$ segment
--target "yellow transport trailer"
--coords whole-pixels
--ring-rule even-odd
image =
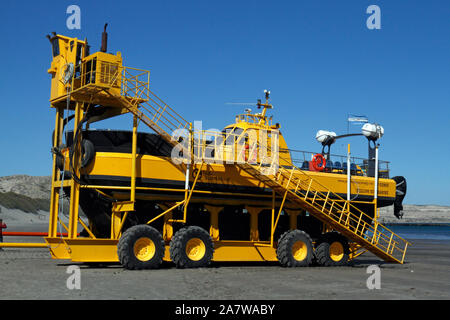
[[[124,66],[121,53],[107,53],[103,43],[101,51],[90,54],[87,41],[55,34],[48,37],[52,46],[53,59],[49,71],[52,77],[50,105],[56,112],[55,127],[53,135],[53,159],[50,216],[48,235],[45,240],[53,258],[84,262],[119,262],[127,269],[143,269],[156,268],[164,261],[173,261],[177,267],[201,267],[209,265],[211,261],[278,261],[286,267],[308,266],[314,262],[327,266],[343,265],[367,250],[387,261],[403,263],[408,243],[377,221],[378,207],[396,204],[396,214],[400,211],[402,197],[398,197],[399,180],[389,178],[386,163],[371,158],[360,163],[333,161],[328,149],[336,137],[330,136],[324,140],[322,153],[316,155],[289,149],[277,124],[265,113],[272,108],[267,90],[265,102],[257,101],[259,112],[247,110],[221,131],[198,130],[149,89],[149,71]],[[89,129],[90,124],[131,113],[133,119],[130,131]],[[66,196],[70,198],[68,226],[61,219],[61,199]],[[376,139],[369,139],[369,149],[377,151]],[[63,227],[67,232],[67,237],[57,236],[57,231]],[[138,131],[138,125],[152,129],[152,133]],[[3,243],[6,247],[27,245]]]

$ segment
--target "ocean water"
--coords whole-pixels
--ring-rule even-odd
[[[450,224],[448,225],[386,225],[387,229],[388,228],[403,238],[407,240],[412,240],[416,239],[425,240],[437,240],[450,241]]]

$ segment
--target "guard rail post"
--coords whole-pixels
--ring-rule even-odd
[[[3,243],[3,229],[7,227],[5,223],[4,224],[1,218],[0,220],[0,243]],[[0,246],[0,251],[4,251],[3,250]]]

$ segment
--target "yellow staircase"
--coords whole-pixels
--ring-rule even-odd
[[[357,208],[349,201],[344,199],[316,181],[304,171],[296,167],[289,169],[278,167],[274,174],[266,174],[267,168],[261,160],[258,164],[240,163],[235,164],[242,169],[272,189],[286,200],[297,204],[315,217],[374,254],[386,261],[403,263],[407,248],[408,242]],[[169,143],[175,146],[179,141],[174,140],[170,133],[180,129],[191,130],[190,124],[150,90],[148,84],[146,71],[139,73],[132,73],[135,69],[120,67],[115,75],[108,74],[107,78],[111,80],[109,86],[102,84],[102,90],[108,94],[131,113],[137,117]],[[94,84],[90,84],[84,88],[88,91]],[[190,151],[183,148],[184,153]],[[80,87],[77,91],[84,90]],[[117,91],[119,85],[121,90]]]
[[[390,230],[356,207],[349,201],[344,199],[316,181],[304,171],[296,167],[291,169],[287,169],[280,167],[274,175],[266,175],[261,172],[261,164],[257,164],[253,165],[247,163],[243,164],[237,164],[245,171],[264,183],[276,192],[291,202],[296,203],[315,217],[330,226],[344,235],[350,240],[357,243],[379,257],[386,261],[403,263],[408,245],[408,242],[400,237]],[[318,191],[319,187],[327,192],[322,191]]]
[[[177,145],[179,141],[173,140],[171,134],[177,130],[190,130],[189,122],[182,117],[163,101],[152,92],[145,83],[140,82],[138,78],[133,78],[133,76],[127,77],[126,72],[122,80],[122,90],[120,96],[116,93],[110,93],[118,100],[133,114],[137,116],[141,121],[160,135],[168,142],[173,145]]]

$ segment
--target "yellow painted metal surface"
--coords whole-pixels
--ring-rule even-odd
[[[257,246],[254,242],[236,241],[219,241],[214,244],[215,249],[213,259],[213,261],[277,261],[276,251],[275,248],[268,246]]]
[[[120,235],[121,231],[121,229],[122,223],[121,225],[122,212],[113,211],[111,214],[111,238],[114,239],[118,239]]]
[[[44,238],[49,247],[50,252],[52,256],[52,258],[57,259],[70,259],[70,249],[66,243],[59,237],[46,237]]]
[[[170,254],[170,245],[166,243],[165,247],[164,258],[163,256],[163,261],[169,262],[171,261]]]
[[[223,207],[218,207],[207,205],[205,205],[205,209],[209,210],[210,216],[210,235],[213,241],[218,241],[220,236],[219,225],[219,214],[223,209]]]
[[[296,261],[303,261],[306,257],[308,253],[308,248],[306,244],[302,241],[296,241],[292,246],[292,255]]]
[[[148,261],[152,259],[156,252],[154,243],[151,239],[146,237],[142,237],[137,240],[136,241],[133,247],[134,255],[135,253],[136,258],[142,261]]]
[[[79,238],[77,239],[65,239],[65,243],[69,246],[70,250],[70,259],[75,262],[118,262],[117,250],[117,246],[118,240],[104,239],[93,239]]]
[[[259,237],[258,218],[258,214],[260,213],[262,209],[253,207],[245,206],[248,211],[250,215],[250,241],[259,241]]]
[[[48,73],[52,74],[50,100],[53,100],[59,97],[66,95],[67,91],[66,87],[62,80],[63,80],[63,75],[64,67],[69,63],[73,63],[75,66],[78,47],[82,49],[81,55],[85,55],[86,42],[80,40],[76,38],[71,38],[60,35],[53,37],[51,41],[55,42],[53,46],[53,51],[56,55],[54,56],[49,69],[48,68]]]
[[[163,234],[163,238],[165,241],[169,241],[172,239],[173,235],[173,223],[168,220],[171,220],[173,218],[172,214],[171,212],[165,215],[164,216]]]
[[[194,261],[198,261],[202,259],[205,255],[206,251],[206,247],[204,242],[201,239],[197,238],[191,238],[186,244],[186,249],[185,247],[186,254],[188,258]]]
[[[334,242],[330,245],[329,250],[330,258],[334,261],[340,261],[344,255],[344,249],[341,243],[339,242]]]
[[[121,212],[134,211],[134,201],[119,201],[121,202],[117,202],[113,203],[113,207],[112,211],[115,212]]]

